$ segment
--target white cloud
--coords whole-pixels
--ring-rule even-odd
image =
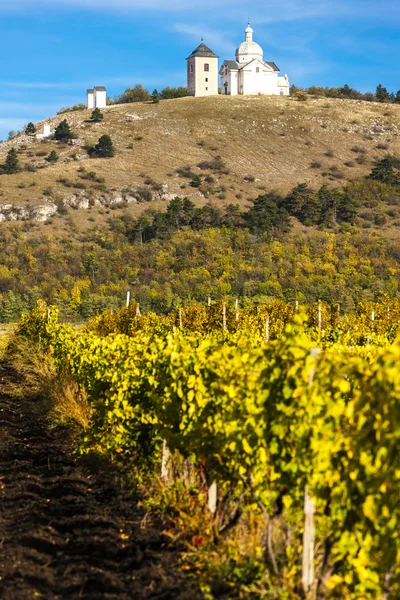
[[[361,19],[366,18],[376,18],[380,20],[392,20],[400,16],[400,7],[397,0],[382,0],[378,3],[374,0],[311,0],[306,1],[302,0],[254,0],[250,6],[244,6],[242,0],[191,0],[190,4],[185,0],[112,0],[57,0],[56,4],[51,0],[0,0],[0,12],[25,12],[31,9],[35,11],[39,8],[49,8],[53,12],[57,9],[85,9],[112,12],[122,11],[128,13],[134,13],[140,11],[152,12],[189,13],[198,17],[200,11],[203,19],[214,19],[221,9],[226,9],[224,16],[228,20],[236,19],[245,20],[250,12],[250,16],[255,23],[266,23],[313,19],[318,18],[329,18],[344,17]]]
[[[227,35],[223,34],[219,31],[214,30],[198,25],[185,24],[181,23],[182,24],[176,24],[174,28],[178,33],[182,33],[187,35],[194,39],[199,45],[202,37],[204,38],[204,43],[214,49],[214,47],[221,51],[232,53],[232,51],[238,44],[233,40],[231,41]]]

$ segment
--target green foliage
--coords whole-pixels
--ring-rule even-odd
[[[59,160],[59,156],[57,152],[54,150],[49,153],[50,154],[46,157],[46,161],[49,162],[54,163],[58,161]]]
[[[142,84],[137,84],[132,88],[128,88],[119,96],[114,100],[118,104],[132,103],[139,102],[149,102],[152,98],[149,92],[144,88]]]
[[[5,162],[1,165],[1,169],[3,173],[8,174],[13,174],[17,173],[20,169],[19,164],[18,154],[15,148],[11,148],[7,154]]]
[[[388,155],[384,158],[378,161],[372,171],[369,177],[375,180],[392,186],[396,186],[400,185],[400,176],[399,172],[400,166],[400,161],[396,157]]]
[[[256,233],[262,233],[268,236],[273,236],[280,232],[287,233],[292,228],[290,220],[289,214],[285,208],[278,207],[277,203],[270,199],[266,194],[253,201],[253,205],[248,212],[242,215],[243,219],[248,225],[250,230]]]
[[[54,137],[57,141],[66,142],[67,142],[73,139],[73,135],[69,124],[67,120],[63,119],[58,125],[55,130]]]
[[[93,111],[91,115],[91,120],[96,123],[100,122],[104,119],[104,115],[99,108],[96,107]]]
[[[112,140],[109,135],[102,135],[99,139],[97,144],[93,147],[88,149],[88,153],[91,158],[110,158],[114,156],[115,152]]]
[[[389,102],[390,98],[389,94],[386,88],[385,88],[380,84],[379,84],[376,89],[376,93],[375,94],[378,101],[379,102]]]
[[[27,135],[31,135],[36,133],[36,129],[35,125],[31,122],[30,121],[26,127],[25,132]]]
[[[200,175],[196,174],[192,177],[192,178],[189,184],[191,187],[198,188],[201,186],[202,182]]]
[[[84,104],[80,103],[69,107],[61,107],[57,114],[63,114],[73,112],[82,111],[87,109],[87,106]]]
[[[185,97],[187,96],[187,89],[186,87],[182,87],[172,88],[168,86],[161,91],[161,99],[165,100],[167,99],[171,99]]]
[[[160,101],[160,94],[157,89],[155,89],[152,94],[151,96],[154,104],[158,104]]]
[[[285,573],[289,581],[278,581],[283,593],[279,597],[295,598],[294,590],[300,588],[301,534],[305,486],[315,501],[317,538],[325,545],[324,556],[316,557],[316,569],[320,580],[326,579],[326,596],[375,600],[387,590],[393,599],[400,593],[399,486],[400,459],[398,449],[400,340],[383,347],[355,348],[331,343],[317,356],[310,351],[316,341],[304,333],[304,317],[294,317],[276,341],[264,344],[247,323],[242,332],[231,334],[200,334],[170,330],[171,323],[151,318],[130,337],[106,328],[109,312],[101,324],[105,338],[89,330],[79,335],[73,328],[57,325],[55,312],[40,302],[34,311],[22,319],[18,332],[52,353],[58,370],[68,372],[86,391],[94,416],[84,436],[82,452],[94,447],[111,457],[128,456],[140,471],[151,476],[158,464],[163,439],[171,450],[191,462],[194,469],[219,485],[219,504],[226,507],[232,498],[240,499],[240,505],[271,522],[279,516],[286,536],[278,542],[270,539],[265,552],[270,555],[272,545],[279,554],[280,574]],[[255,562],[246,569],[244,564],[236,567],[236,585],[248,584],[261,577]],[[376,307],[377,324],[381,319],[399,323],[400,304]],[[358,306],[358,334],[363,336],[362,319],[367,317],[371,304]],[[121,313],[118,318],[134,324],[136,307]],[[281,317],[283,306],[278,307],[275,315]]]

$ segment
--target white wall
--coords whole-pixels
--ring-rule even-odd
[[[188,96],[203,96],[218,95],[218,58],[208,57],[195,57],[188,60]],[[205,65],[209,64],[209,71],[205,71]],[[193,72],[191,72],[191,65],[193,65]]]
[[[97,91],[96,89],[95,94],[95,98],[94,102],[95,104],[95,108],[106,108],[107,104],[107,95],[106,91]]]
[[[87,103],[88,109],[93,109],[95,108],[94,101],[94,92],[88,92],[87,95]]]

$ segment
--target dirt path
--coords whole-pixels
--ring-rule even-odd
[[[127,493],[116,488],[112,482],[89,474],[71,455],[67,432],[61,428],[49,430],[43,420],[34,413],[31,403],[18,401],[6,394],[7,384],[13,376],[9,369],[0,363],[0,600],[117,599],[195,600],[203,596],[189,589],[188,582],[183,582],[175,567],[177,555],[164,536],[153,527],[140,528],[144,516]]]

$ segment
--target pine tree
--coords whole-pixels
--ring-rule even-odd
[[[400,90],[398,90],[395,96],[395,103],[400,103]]]
[[[379,84],[376,89],[376,97],[379,103],[380,102],[388,102],[390,98],[387,89],[385,88],[380,84]]]
[[[104,135],[99,138],[98,143],[94,147],[89,150],[89,155],[94,158],[109,158],[113,157],[115,153],[112,140],[109,135]]]
[[[14,174],[18,172],[19,170],[19,161],[17,151],[13,147],[8,153],[5,162],[2,166],[3,172],[7,174]]]
[[[91,118],[92,121],[95,122],[99,122],[103,120],[104,119],[104,115],[101,112],[99,108],[95,108],[92,113]]]
[[[50,152],[50,153],[46,159],[47,162],[56,162],[59,160],[59,156],[55,150],[54,150]]]
[[[67,142],[74,138],[73,137],[71,129],[66,119],[64,119],[64,120],[60,122],[58,126],[56,127],[54,135],[54,139],[59,140],[57,141]]]
[[[31,122],[29,122],[25,130],[25,132],[27,135],[31,135],[36,133],[36,129],[34,124]]]
[[[160,94],[157,89],[155,89],[152,94],[152,99],[153,103],[158,104],[160,101]]]
[[[397,172],[398,166],[397,162],[395,158],[391,156],[387,156],[381,160],[377,162],[370,175],[369,174],[369,178],[394,186],[399,185],[400,181],[399,173]]]

